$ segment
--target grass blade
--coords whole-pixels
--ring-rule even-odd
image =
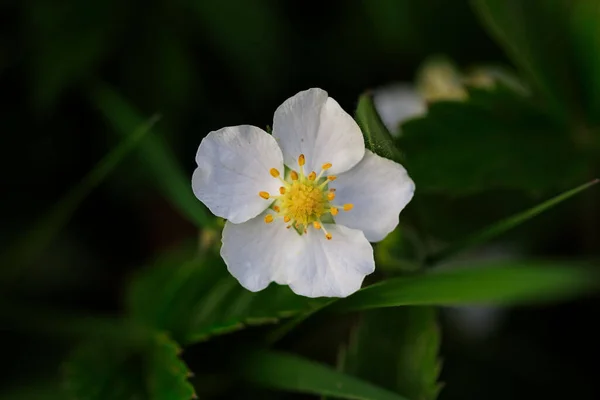
[[[52,209],[47,215],[37,222],[9,247],[5,254],[0,257],[1,263],[7,272],[17,273],[18,268],[28,265],[35,261],[43,251],[70,219],[77,208],[93,189],[99,185],[115,168],[123,158],[140,144],[142,140],[160,118],[155,115],[145,122],[141,121],[137,124],[137,128],[131,134],[124,138],[118,146],[111,151],[83,178],[81,182],[65,195]]]
[[[516,227],[530,219],[553,207],[598,183],[600,180],[596,179],[592,181],[565,192],[529,209],[498,222],[472,235],[464,240],[457,243],[429,256],[426,261],[427,264],[435,264],[465,250],[478,246]]]
[[[407,400],[403,397],[396,394],[335,370],[327,366],[295,356],[271,351],[257,351],[245,355],[241,363],[240,373],[245,380],[254,384],[270,388],[293,392],[312,394],[338,398],[362,400]]]
[[[151,171],[155,178],[155,183],[165,196],[180,212],[184,216],[196,225],[204,227],[214,225],[214,219],[210,217],[205,208],[193,194],[191,187],[191,175],[186,173],[168,147],[159,136],[154,136],[145,141],[140,149],[143,153],[144,167]],[[132,127],[138,124],[142,119],[140,113],[117,92],[106,86],[99,86],[92,93],[92,100],[99,109],[113,126],[120,135],[128,135]]]
[[[491,262],[479,264],[472,264],[469,268],[435,271],[416,276],[391,279],[365,288],[350,297],[337,301],[329,310],[344,312],[373,308],[417,305],[434,305],[438,306],[484,304],[494,304],[505,305],[538,303],[568,299],[597,288],[598,284],[598,272],[594,269],[583,268],[572,263],[531,261]]]

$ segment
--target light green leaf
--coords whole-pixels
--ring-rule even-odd
[[[350,341],[343,357],[342,371],[413,399],[424,400],[435,400],[442,386],[437,382],[441,367],[438,357],[440,342],[440,332],[436,318],[436,310],[432,307],[398,307],[364,311],[357,326],[353,329]]]
[[[37,259],[59,232],[67,223],[81,203],[89,194],[94,189],[110,175],[127,154],[140,145],[142,140],[158,120],[156,115],[145,121],[141,120],[131,127],[131,133],[121,140],[120,144],[108,153],[83,179],[79,184],[72,189],[50,210],[48,214],[28,230],[0,256],[0,264],[5,268],[17,274],[19,267],[28,265]]]
[[[572,263],[545,261],[512,261],[508,262],[492,262],[480,264],[471,264],[469,268],[436,271],[410,277],[395,278],[364,288],[350,297],[341,300],[332,305],[331,310],[338,311],[349,311],[375,308],[414,305],[440,305],[491,304],[508,305],[558,301],[576,297],[597,288],[598,274],[594,269],[583,268]]]
[[[545,113],[530,104],[529,100],[505,87],[499,86],[492,90],[471,89],[469,99],[462,102],[451,101],[435,102],[429,106],[427,115],[408,121],[402,125],[402,135],[397,142],[407,156],[404,164],[421,191],[459,194],[473,193],[491,189],[519,189],[528,191],[566,188],[587,179],[589,167],[580,150],[569,136],[567,127],[556,123]],[[539,147],[543,142],[543,152]]]
[[[99,340],[86,342],[77,348],[66,363],[64,386],[66,391],[72,398],[92,400],[130,400],[134,399],[145,400],[191,400],[195,395],[193,387],[187,380],[190,372],[178,355],[182,350],[164,334],[156,334],[142,346],[132,347],[119,342],[103,341]]]
[[[214,220],[210,217],[203,205],[193,194],[191,187],[191,174],[187,175],[164,141],[158,136],[154,136],[144,143],[141,147],[143,167],[152,172],[157,186],[171,203],[187,218],[198,226],[209,226],[214,225]],[[92,101],[113,126],[116,132],[121,135],[128,135],[132,126],[138,125],[142,118],[137,110],[115,91],[106,86],[98,86],[92,93]]]
[[[212,336],[239,330],[249,325],[270,324],[318,306],[321,301],[295,295],[287,286],[273,285],[257,294],[246,290],[230,275],[221,259],[217,256],[209,255],[205,258],[194,257],[189,251],[183,250],[166,256],[152,267],[142,271],[133,281],[128,294],[128,306],[131,316],[144,325],[170,332],[174,338],[185,344],[206,340]]]
[[[276,352],[264,351],[256,351],[243,356],[240,360],[239,372],[244,379],[250,383],[270,388],[294,392],[328,396],[332,398],[338,398],[364,400],[407,400],[403,397],[353,377],[339,372],[327,366],[295,356]]]
[[[520,225],[530,219],[536,216],[598,183],[597,179],[565,192],[529,209],[508,218],[500,221],[471,236],[464,240],[459,242],[428,257],[427,262],[433,264],[449,257],[461,251],[483,244]]]
[[[383,123],[375,108],[373,100],[371,95],[367,93],[360,96],[355,114],[355,118],[362,131],[366,148],[381,156],[399,162],[403,160],[400,152],[395,145],[391,135]]]

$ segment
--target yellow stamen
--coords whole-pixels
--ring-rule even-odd
[[[343,207],[344,211],[348,211],[352,210],[354,206],[352,205],[354,204],[348,203],[346,204],[344,204]]]
[[[333,175],[331,175],[326,178],[330,181],[333,181],[337,179],[337,176]]]
[[[279,177],[280,174],[278,170],[274,168],[272,168],[270,169],[270,173],[274,178]]]
[[[331,240],[332,238],[332,237],[331,233],[326,233],[326,234],[325,236],[327,240]]]
[[[339,211],[340,210],[336,207],[331,207],[330,211],[333,216],[337,215]]]
[[[259,196],[263,198],[264,199],[269,199],[270,197],[269,193],[264,191],[260,191],[262,192],[259,192]]]
[[[287,223],[292,219],[288,216],[285,216],[284,218],[284,222]]]
[[[326,163],[322,165],[322,169],[325,170],[326,170],[332,167],[332,164],[330,163]]]
[[[318,230],[322,229],[321,228],[321,224],[317,221],[314,221],[313,223],[313,227]]]
[[[295,171],[291,171],[290,175],[291,179],[295,181],[296,180],[298,180],[298,173]]]
[[[280,207],[276,205],[272,207],[274,211],[279,213],[280,211]]]
[[[327,194],[327,198],[329,201],[333,201],[335,198],[335,193],[333,192],[328,192]]]
[[[304,166],[305,164],[305,158],[304,154],[300,154],[299,159],[298,157],[298,162],[299,166]]]
[[[283,195],[286,193],[286,188],[284,187],[280,187],[279,190],[280,194]]]
[[[313,170],[308,176],[308,178],[310,181],[314,181],[316,178],[316,174]]]
[[[267,214],[264,219],[265,223],[268,223],[266,224],[273,222],[274,218],[272,214]]]

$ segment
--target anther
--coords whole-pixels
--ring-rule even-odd
[[[288,216],[285,216],[284,218],[284,222],[287,223],[292,219]]]
[[[330,163],[326,163],[322,165],[322,169],[325,170],[326,170],[332,167],[332,164]]]
[[[271,168],[270,170],[270,174],[274,177],[276,178],[279,177],[280,174],[278,170],[274,168]]]
[[[304,154],[300,154],[299,159],[298,157],[298,162],[299,166],[304,166],[305,164],[305,158]]]
[[[332,237],[331,233],[326,233],[326,234],[325,236],[327,240],[331,240],[332,238]]]
[[[334,216],[338,214],[339,210],[337,207],[331,207],[330,210],[331,214]]]
[[[321,228],[321,224],[317,221],[314,221],[313,223],[313,227],[318,230],[322,229]]]
[[[298,173],[295,171],[291,171],[290,174],[291,179],[294,180],[298,180]]]
[[[316,178],[316,174],[313,170],[308,176],[308,178],[310,181],[314,181]]]
[[[337,179],[337,176],[333,175],[331,175],[326,178],[330,181],[333,181]]]
[[[274,211],[279,213],[280,211],[280,207],[276,205],[272,207]]]
[[[264,199],[269,199],[270,197],[269,193],[264,191],[260,191],[262,192],[259,192],[259,196],[263,198]]]
[[[343,207],[344,211],[348,211],[352,210],[354,206],[353,205],[352,203],[346,203],[348,204],[344,204]]]
[[[268,223],[266,224],[273,222],[274,218],[272,214],[267,214],[264,219],[265,223]]]
[[[335,199],[335,193],[333,192],[328,192],[327,194],[327,198],[330,202],[331,201]]]
[[[284,187],[280,187],[279,190],[280,194],[283,195],[286,193],[286,188]]]

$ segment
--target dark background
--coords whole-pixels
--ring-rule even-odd
[[[4,248],[42,216],[117,143],[117,137],[94,103],[91,93],[98,84],[109,84],[147,116],[160,112],[159,129],[191,176],[197,145],[208,132],[228,125],[249,124],[263,127],[272,123],[272,112],[286,98],[309,87],[322,87],[351,113],[361,92],[392,82],[413,80],[416,70],[426,57],[443,53],[461,66],[493,62],[507,63],[504,53],[488,36],[465,1],[424,0],[420,1],[208,1],[33,0],[25,2],[5,1],[0,4],[0,122],[0,169],[1,173],[0,248]],[[45,307],[118,314],[122,303],[122,290],[131,272],[162,250],[196,234],[194,227],[183,219],[154,188],[136,157],[130,157],[89,197],[42,258],[16,284],[2,290],[11,299]],[[554,307],[533,307],[510,311],[493,333],[476,338],[466,334],[448,314],[443,314],[442,381],[447,382],[440,399],[591,399],[599,394],[595,384],[598,329],[595,323],[595,302],[590,299]],[[3,322],[0,343],[3,356],[1,382],[6,385],[54,376],[71,340],[37,330],[16,329]],[[544,240],[533,245],[536,254],[569,255],[584,251],[565,223],[560,232],[547,233],[559,221],[567,221],[576,204],[532,222],[534,232],[546,231]],[[472,220],[486,209],[465,212],[455,199],[440,199],[439,207],[464,216],[466,225],[439,227],[446,237],[482,223]],[[513,194],[492,198],[502,209],[520,197]],[[311,328],[309,324],[283,344],[292,347]],[[13,304],[6,300],[3,308],[10,310]]]

